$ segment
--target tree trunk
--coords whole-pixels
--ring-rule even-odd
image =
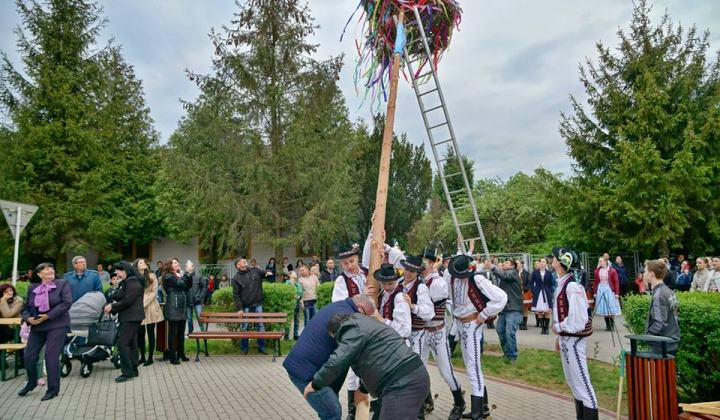
[[[278,283],[284,283],[284,275],[283,271],[284,267],[282,267],[282,263],[284,256],[284,251],[283,246],[275,245],[274,249],[275,253],[275,281]]]

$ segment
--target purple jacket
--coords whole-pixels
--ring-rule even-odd
[[[49,292],[49,311],[45,313],[49,318],[40,324],[31,326],[31,331],[46,331],[58,328],[67,328],[70,324],[69,310],[72,303],[72,297],[69,283],[64,279],[54,279],[53,282],[57,287]],[[32,317],[36,318],[41,314],[34,303],[35,297],[34,291],[40,283],[29,286],[24,304],[21,312],[23,321],[27,321],[28,318]]]

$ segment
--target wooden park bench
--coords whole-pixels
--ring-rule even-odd
[[[236,312],[230,313],[201,313],[199,321],[200,325],[205,324],[204,330],[200,331],[195,331],[187,337],[191,339],[196,339],[197,352],[195,361],[199,362],[200,346],[200,340],[204,340],[204,352],[206,357],[209,357],[207,343],[207,339],[262,339],[275,341],[275,348],[272,361],[276,362],[276,356],[282,356],[281,351],[281,341],[285,334],[282,329],[275,331],[208,331],[208,324],[246,324],[283,325],[287,323],[287,313],[244,313],[241,318]]]
[[[26,345],[25,343],[20,343],[19,335],[20,327],[22,323],[22,318],[0,318],[0,325],[7,326],[13,326],[15,329],[15,343],[0,344],[0,381],[5,381],[12,378],[6,378],[6,371],[7,367],[6,362],[7,352],[14,352],[14,374],[13,378],[19,375],[20,360],[19,358],[20,350],[25,349]]]

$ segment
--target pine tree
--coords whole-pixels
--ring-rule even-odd
[[[109,45],[98,50],[95,42],[106,21],[101,17],[102,11],[97,4],[79,0],[53,0],[44,3],[17,1],[17,8],[22,17],[23,29],[17,29],[18,47],[24,66],[22,70],[17,69],[4,52],[2,56],[0,99],[10,121],[7,128],[12,138],[2,164],[4,181],[0,194],[11,199],[37,204],[40,208],[27,230],[27,248],[47,258],[56,259],[60,273],[65,267],[65,253],[70,250],[80,252],[92,246],[102,253],[115,249],[115,240],[125,238],[134,215],[127,207],[135,193],[148,184],[148,180],[136,177],[137,170],[148,165],[142,158],[155,138],[142,98],[142,89],[129,67],[123,63],[116,46]]]
[[[351,178],[351,161],[356,156],[354,136],[342,95],[337,85],[338,75],[343,61],[338,57],[320,62],[312,59],[317,46],[307,43],[315,28],[308,9],[293,0],[251,0],[237,3],[239,9],[230,27],[211,32],[210,37],[216,47],[212,74],[204,75],[188,72],[189,78],[197,83],[202,92],[198,100],[186,104],[188,113],[171,139],[165,170],[171,183],[190,196],[183,199],[186,209],[178,211],[177,217],[189,235],[200,234],[207,249],[210,241],[217,241],[220,249],[242,246],[251,235],[273,247],[276,259],[281,262],[285,246],[294,245],[317,251],[344,236],[344,226],[352,221],[359,198]]]
[[[617,53],[598,42],[599,56],[597,64],[588,60],[585,66],[581,66],[580,79],[588,96],[589,111],[577,99],[572,98],[574,113],[562,116],[560,131],[568,146],[570,155],[576,162],[575,168],[578,178],[565,201],[569,211],[567,216],[576,231],[592,237],[590,242],[600,249],[641,249],[656,255],[666,255],[673,249],[703,255],[718,248],[720,241],[719,211],[720,181],[717,149],[720,144],[720,60],[708,61],[709,31],[700,35],[694,26],[688,30],[679,25],[674,26],[668,15],[664,15],[659,25],[653,25],[649,17],[650,7],[642,0],[634,10],[629,32],[620,30]]]

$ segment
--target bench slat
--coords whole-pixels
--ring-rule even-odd
[[[195,332],[189,335],[188,338],[193,339],[269,339],[279,339],[284,336],[284,332],[280,331],[276,332],[225,332],[220,331],[216,332]]]
[[[0,350],[20,350],[25,348],[27,344],[23,343],[10,343],[8,344],[0,344]]]
[[[0,318],[0,325],[21,325],[22,323],[22,318]]]
[[[279,317],[287,317],[288,313],[255,313],[245,312],[242,318],[256,318]],[[239,318],[236,312],[224,313],[208,313],[204,312],[200,314],[203,317],[213,317],[232,318],[236,317]]]
[[[199,323],[227,323],[231,324],[254,323],[270,323],[285,324],[288,320],[285,318],[256,318],[252,319],[232,318],[207,318],[201,317]]]

